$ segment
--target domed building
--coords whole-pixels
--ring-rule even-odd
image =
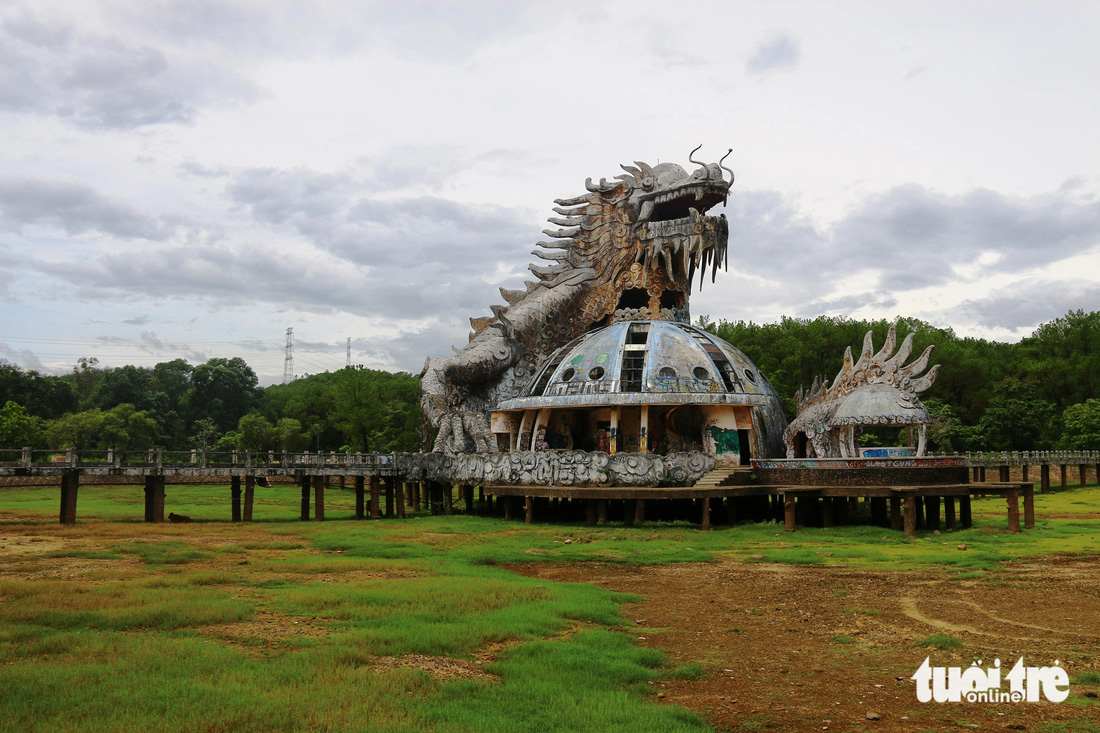
[[[566,451],[570,450],[662,454],[699,451],[713,455],[718,466],[746,465],[753,458],[782,457],[785,419],[776,391],[749,358],[732,345],[702,329],[684,323],[658,320],[626,320],[591,331],[556,350],[540,365],[521,397],[502,401],[491,414],[491,428],[502,450]]]

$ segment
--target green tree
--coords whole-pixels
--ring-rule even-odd
[[[208,450],[210,446],[217,442],[220,432],[212,419],[207,418],[196,420],[193,426],[194,434],[190,439],[191,446],[196,449],[201,450]]]
[[[1063,436],[1061,442],[1061,447],[1069,450],[1100,450],[1100,399],[1089,399],[1084,402],[1067,407],[1063,414]]]
[[[301,422],[292,418],[282,418],[277,423],[275,427],[277,448],[293,453],[303,452],[310,446],[310,435],[302,430]]]
[[[98,367],[99,361],[97,357],[80,357],[72,373],[72,378],[77,396],[82,407],[87,405],[101,371]]]
[[[237,427],[237,448],[241,450],[262,451],[274,448],[277,437],[276,429],[267,419],[258,413],[252,412],[240,418]]]
[[[1054,405],[1040,396],[1037,385],[1033,382],[1010,378],[995,384],[993,395],[978,425],[983,449],[998,450],[1037,450],[1050,445],[1051,422],[1055,412]]]
[[[192,388],[191,409],[193,419],[211,418],[221,431],[226,431],[236,426],[241,417],[247,414],[259,404],[261,395],[257,387],[258,380],[254,372],[242,358],[236,357],[230,359],[214,358],[194,368],[191,379]]]
[[[49,422],[46,429],[48,444],[51,449],[58,449],[75,448],[79,450],[94,448],[100,434],[103,417],[102,411],[96,409],[66,415]]]
[[[155,446],[158,428],[156,421],[145,411],[137,410],[133,404],[125,403],[103,413],[96,442],[99,449],[114,448],[125,450],[145,450]]]
[[[42,447],[46,441],[46,435],[42,419],[32,415],[22,406],[10,400],[0,410],[0,448]]]
[[[108,410],[123,404],[129,404],[143,410],[153,407],[152,375],[151,371],[130,365],[120,367],[104,370],[100,375],[88,399],[88,403],[90,407]]]

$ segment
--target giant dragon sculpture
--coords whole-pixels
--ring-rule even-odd
[[[914,334],[907,335],[895,354],[897,343],[897,323],[891,325],[881,351],[874,352],[872,332],[866,333],[860,358],[854,362],[850,346],[845,350],[843,367],[831,384],[816,377],[809,391],[800,390],[795,396],[798,408],[798,415],[787,427],[783,436],[789,458],[860,457],[855,435],[859,426],[922,426],[917,455],[925,454],[925,426],[932,421],[918,395],[933,385],[940,366],[935,365],[925,373],[934,346],[930,346],[908,366],[904,363],[911,353]]]
[[[694,149],[688,159],[699,167],[691,173],[676,163],[622,165],[624,174],[596,183],[587,178],[585,195],[556,200],[555,215],[547,220],[559,228],[543,230],[550,239],[538,242],[534,254],[544,262],[528,267],[538,280],[525,282],[525,290],[500,289],[506,304],[491,306],[492,316],[471,319],[470,342],[449,358],[429,357],[421,374],[421,406],[426,419],[438,430],[433,451],[451,453],[498,451],[488,424],[488,412],[503,399],[519,397],[540,364],[554,351],[596,327],[624,319],[643,318],[688,321],[688,296],[696,272],[702,285],[703,274],[709,266],[712,277],[726,260],[728,227],[725,215],[706,216],[707,210],[726,200],[734,173],[724,166],[725,155],[717,164],[695,161]]]

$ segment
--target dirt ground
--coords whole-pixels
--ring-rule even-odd
[[[931,665],[967,667],[978,658],[988,667],[999,657],[1005,674],[1021,655],[1028,666],[1046,666],[1058,661],[1072,675],[1100,668],[1100,561],[1073,557],[1017,565],[979,579],[961,580],[940,572],[877,571],[731,562],[650,567],[529,565],[518,569],[528,575],[558,581],[584,582],[645,597],[624,609],[642,644],[666,652],[676,664],[701,663],[706,673],[702,679],[661,682],[658,696],[699,713],[720,730],[845,731],[1042,730],[1055,721],[1100,723],[1095,687],[1072,685],[1070,699],[1062,703],[919,703],[911,677],[927,656]],[[932,634],[949,634],[964,643],[961,651],[947,652],[918,644]]]

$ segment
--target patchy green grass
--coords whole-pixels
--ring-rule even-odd
[[[933,634],[917,642],[917,646],[924,647],[932,647],[941,651],[955,651],[963,649],[962,641],[952,636],[940,634]]]

